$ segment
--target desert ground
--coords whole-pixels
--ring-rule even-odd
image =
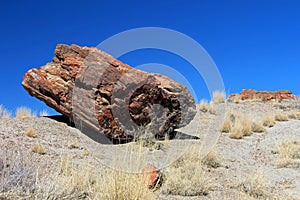
[[[97,143],[59,117],[47,116],[37,117],[27,112],[14,118],[4,117],[0,120],[0,199],[181,199],[300,199],[300,102],[296,101],[270,102],[232,100],[232,101],[201,102],[197,107],[198,112],[191,124],[179,130],[186,134],[198,136],[199,140],[187,139],[178,139],[158,141],[154,140],[148,141],[139,140],[127,144],[115,145],[106,145]],[[159,169],[163,175],[156,187],[148,188],[146,179],[141,174],[142,167],[150,163]]]

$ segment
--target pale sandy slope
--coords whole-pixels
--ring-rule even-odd
[[[180,131],[193,135],[199,136],[201,140],[174,140],[169,142],[168,147],[152,151],[148,148],[140,151],[137,144],[117,145],[103,145],[93,141],[78,130],[64,123],[45,117],[40,118],[12,119],[0,120],[0,156],[5,160],[19,160],[23,158],[30,162],[31,168],[38,168],[42,185],[44,179],[56,172],[57,167],[61,165],[62,158],[68,158],[75,162],[82,163],[91,163],[97,165],[106,165],[110,167],[121,168],[127,171],[139,171],[146,163],[151,163],[163,170],[185,152],[191,145],[197,148],[204,154],[209,150],[213,148],[217,150],[221,166],[217,168],[207,168],[207,173],[214,185],[207,196],[186,197],[178,196],[168,196],[160,194],[160,190],[156,191],[157,199],[256,199],[243,193],[240,189],[240,183],[248,177],[260,176],[268,183],[264,188],[264,194],[263,199],[300,199],[300,168],[278,168],[277,163],[279,156],[276,152],[278,143],[287,140],[300,140],[300,120],[295,119],[284,122],[277,122],[275,127],[269,128],[263,133],[257,133],[239,140],[229,138],[227,133],[223,133],[219,131],[224,118],[224,113],[229,109],[261,118],[267,113],[286,112],[298,109],[297,104],[288,104],[284,107],[274,107],[272,102],[268,104],[256,103],[243,103],[237,104],[231,103],[216,105],[217,115],[199,112],[192,123]],[[45,155],[32,153],[33,144],[42,144],[46,151]],[[36,133],[36,137],[32,138],[24,136],[25,131],[31,126]],[[133,152],[137,151],[134,156],[142,154],[143,159],[138,160],[128,156],[128,151]],[[115,160],[123,160],[115,165]],[[74,144],[76,148],[69,148]]]

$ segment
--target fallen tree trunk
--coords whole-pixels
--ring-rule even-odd
[[[76,124],[76,127],[82,130],[85,129],[89,136],[103,134],[111,139],[123,141],[131,140],[135,137],[143,137],[154,136],[158,138],[164,138],[167,133],[171,137],[175,133],[175,129],[185,126],[194,118],[196,111],[194,101],[187,89],[179,83],[173,81],[167,77],[162,75],[147,73],[133,68],[117,60],[106,53],[94,48],[82,47],[75,45],[70,46],[61,44],[55,48],[55,56],[52,61],[37,69],[31,69],[24,76],[22,84],[29,94],[43,101],[48,105],[69,118]],[[90,130],[95,130],[92,134]]]

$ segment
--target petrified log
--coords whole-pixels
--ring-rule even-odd
[[[231,94],[229,97],[229,99],[238,97],[241,100],[260,100],[264,102],[265,102],[275,99],[273,100],[277,100],[280,102],[285,99],[296,100],[297,100],[297,96],[293,95],[291,91],[290,90],[286,90],[268,91],[260,91],[249,89],[243,89],[239,95],[235,94]]]
[[[22,84],[29,94],[43,101],[49,106],[66,116],[77,125],[77,128],[87,127],[91,130],[97,130],[97,134],[103,134],[111,139],[124,140],[130,140],[135,136],[140,136],[146,133],[159,138],[164,138],[167,133],[171,137],[176,133],[175,129],[185,126],[194,118],[196,111],[194,101],[187,89],[179,83],[173,81],[167,77],[162,75],[147,73],[133,68],[117,60],[106,53],[95,48],[83,47],[75,45],[69,45],[59,44],[55,50],[55,56],[52,61],[37,69],[31,69],[24,76]]]

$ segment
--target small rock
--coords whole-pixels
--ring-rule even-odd
[[[150,188],[156,188],[160,186],[161,186],[162,182],[162,175],[161,171],[152,165],[150,164],[148,164],[143,168],[142,173],[144,181],[148,186]]]
[[[4,168],[4,164],[2,159],[0,157],[0,174]]]

